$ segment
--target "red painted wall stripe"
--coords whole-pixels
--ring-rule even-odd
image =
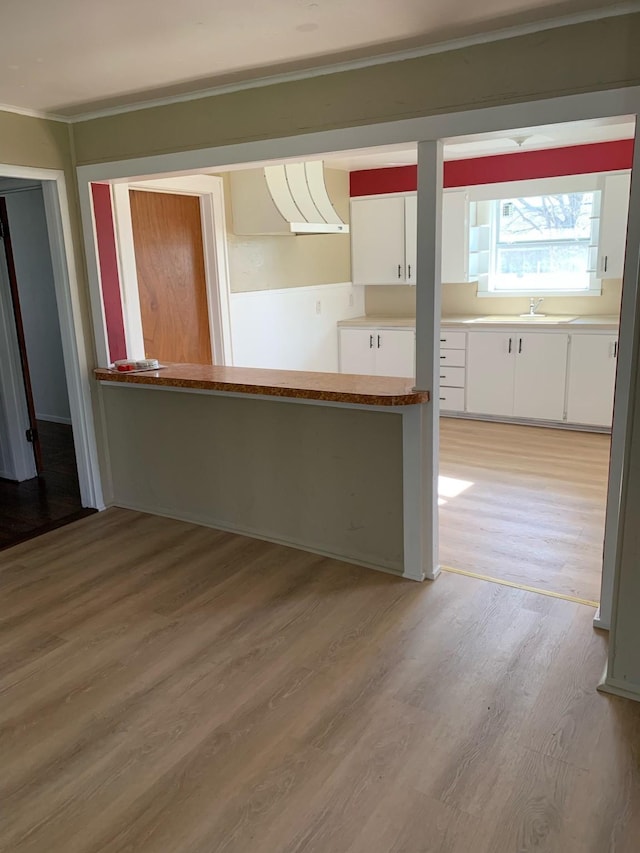
[[[121,294],[111,195],[111,188],[109,184],[92,183],[91,185],[102,294],[105,316],[109,352],[111,361],[127,357]]]
[[[631,168],[633,155],[633,139],[628,139],[534,151],[529,151],[444,162],[444,187],[450,188],[502,182],[620,170]],[[398,192],[415,191],[417,186],[417,166],[406,166],[350,172],[350,193],[351,197]]]

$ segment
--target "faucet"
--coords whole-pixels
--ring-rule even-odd
[[[528,316],[536,316],[536,312],[538,308],[544,300],[544,298],[540,298],[536,299],[532,297],[530,300],[529,311]]]

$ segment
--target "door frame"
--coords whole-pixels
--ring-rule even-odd
[[[39,439],[28,356],[23,323],[18,284],[7,204],[5,195],[0,192],[0,237],[4,244],[4,263],[8,279],[22,378],[31,438],[27,438],[27,443],[31,443],[31,447],[35,463],[36,475],[40,475],[43,471],[42,454]],[[20,444],[24,444],[24,432],[20,437]]]
[[[416,331],[416,388],[430,390],[434,404],[420,425],[419,492],[421,496],[421,551],[424,563],[437,572],[438,511],[434,485],[438,477],[439,409],[439,378],[437,352],[440,330],[440,242],[442,207],[442,141],[461,136],[601,118],[631,116],[636,118],[636,141],[633,173],[640,178],[640,86],[630,86],[459,111],[303,134],[143,156],[77,167],[78,188],[82,215],[98,353],[106,358],[107,348],[92,219],[90,182],[138,180],[171,175],[202,173],[259,165],[265,161],[316,157],[328,152],[350,151],[378,146],[418,143],[418,231],[424,236],[418,248]],[[623,461],[631,434],[629,419],[635,399],[634,352],[640,332],[635,319],[638,296],[638,263],[640,255],[640,180],[632,178],[620,328],[620,340],[612,438],[613,444],[607,504],[601,607],[595,625],[609,627],[613,602],[614,577],[618,571],[618,532],[620,520],[620,494],[627,467]]]
[[[0,177],[27,180],[40,183],[42,188],[62,344],[65,374],[69,399],[77,468],[82,506],[101,510],[105,508],[100,471],[92,403],[90,377],[93,366],[83,336],[80,287],[73,247],[71,218],[64,171],[60,170],[34,168],[0,163]],[[13,382],[22,381],[21,376],[16,374],[14,366]]]
[[[37,477],[37,472],[34,454],[31,446],[25,439],[25,431],[30,427],[30,419],[21,363],[20,350],[14,316],[7,260],[3,241],[0,238],[0,392],[6,404],[5,418],[6,436],[6,449],[0,459],[0,477],[20,482]]]
[[[223,185],[223,179],[216,176],[198,175],[155,180],[114,183],[112,187],[112,198],[122,292],[125,334],[128,357],[143,358],[145,354],[129,195],[129,189],[195,196],[199,197],[202,229],[207,303],[212,358],[214,364],[233,365],[230,307],[230,283],[229,279]]]

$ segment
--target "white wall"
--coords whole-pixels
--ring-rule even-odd
[[[364,288],[347,283],[230,294],[233,358],[235,366],[328,372],[338,372],[338,343],[337,324],[339,320],[361,316],[364,312]]]
[[[39,419],[70,423],[70,413],[54,284],[42,191],[40,187],[7,194],[6,199],[21,308],[36,415]]]

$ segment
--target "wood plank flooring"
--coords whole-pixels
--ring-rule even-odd
[[[610,439],[609,435],[446,418],[441,420],[440,472],[444,477],[440,510],[440,560],[442,564],[597,602],[600,592]],[[462,488],[458,495],[449,495]]]
[[[71,425],[38,421],[38,430],[40,437],[44,470],[43,475],[20,483],[0,479],[0,550],[64,524],[82,518],[94,511],[82,508]]]
[[[606,656],[606,638],[592,629],[590,607],[447,573],[423,585],[280,546],[124,510],[108,510],[0,553],[0,586],[4,603],[0,625],[0,850],[15,853],[509,853],[637,853],[640,834],[640,704],[596,693]]]

